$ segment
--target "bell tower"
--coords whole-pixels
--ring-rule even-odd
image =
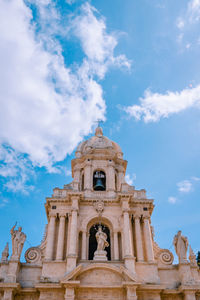
[[[101,127],[97,127],[95,131],[95,135],[88,140],[81,143],[78,147],[76,153],[76,158],[72,162],[72,175],[74,179],[73,184],[74,188],[80,191],[83,191],[85,196],[90,197],[94,196],[94,192],[102,191],[106,192],[106,196],[115,197],[117,192],[118,192],[122,189],[125,182],[124,178],[126,170],[127,161],[123,160],[123,154],[119,146],[114,142],[103,136],[103,132]]]

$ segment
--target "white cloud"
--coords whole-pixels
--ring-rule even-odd
[[[97,10],[88,3],[87,3],[82,6],[82,10],[80,15],[74,18],[71,24],[73,32],[80,40],[84,51],[88,59],[86,67],[90,73],[95,73],[101,78],[103,78],[109,66],[114,65],[120,67],[124,66],[130,68],[131,64],[124,55],[114,56],[114,50],[117,44],[117,39],[115,35],[106,33],[106,26],[105,21],[102,17],[98,18],[94,15],[98,13]]]
[[[191,179],[198,182],[199,180],[200,182],[200,178],[195,176],[191,177]]]
[[[133,175],[127,174],[125,176],[125,180],[129,185],[133,185],[133,184],[136,179],[136,174],[131,174]]]
[[[172,204],[175,204],[177,202],[177,198],[172,196],[168,198],[168,202]]]
[[[199,21],[200,19],[200,0],[191,0],[190,2],[189,0],[188,6],[188,10],[187,12],[190,18],[190,21],[194,22],[195,21]]]
[[[192,191],[192,185],[191,181],[187,180],[184,180],[182,181],[178,183],[177,182],[178,189],[180,192],[185,193],[190,193],[188,192]]]
[[[0,84],[1,100],[0,123],[0,144],[4,163],[1,168],[0,175],[14,180],[6,183],[6,187],[16,190],[22,189],[28,178],[28,170],[35,166],[46,167],[48,171],[55,171],[54,164],[64,159],[69,152],[70,154],[84,136],[88,134],[96,119],[105,119],[106,106],[103,97],[103,91],[100,84],[96,79],[98,75],[102,79],[110,64],[118,66],[125,65],[129,66],[128,60],[123,56],[114,57],[113,52],[118,40],[111,34],[107,34],[105,22],[101,16],[96,17],[94,8],[88,4],[82,6],[79,18],[74,18],[74,28],[81,30],[80,34],[76,34],[80,40],[85,56],[82,62],[77,66],[75,71],[66,66],[62,47],[55,35],[68,32],[70,28],[64,23],[61,27],[62,19],[51,0],[31,1],[39,11],[38,23],[33,23],[32,12],[22,0],[1,0],[0,5]],[[5,157],[9,156],[12,151],[12,163],[7,162]],[[93,30],[97,30],[97,39]],[[19,169],[23,170],[22,176]],[[83,38],[87,39],[87,45]]]
[[[178,18],[177,23],[176,24],[179,29],[180,29],[184,28],[185,24],[183,19],[182,18]]]
[[[162,118],[166,118],[173,114],[175,114],[185,110],[189,108],[195,107],[200,108],[200,85],[193,88],[187,88],[179,92],[175,92],[167,91],[165,94],[153,93],[149,90],[145,90],[144,97],[139,99],[140,101],[140,105],[135,105],[124,108],[124,109],[129,115],[133,117],[137,120],[143,119],[145,123],[150,122],[157,122]]]

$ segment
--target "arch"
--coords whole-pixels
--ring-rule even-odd
[[[90,227],[89,234],[89,247],[88,256],[89,260],[93,260],[95,251],[97,250],[97,245],[96,234],[98,230],[99,224],[100,223],[96,223]],[[111,244],[110,240],[111,240],[110,234],[110,230],[108,226],[104,225],[101,221],[101,227],[103,232],[105,233],[107,237],[107,241],[109,245],[106,248],[105,246],[105,250],[107,253],[107,259],[110,260],[111,260]]]
[[[110,243],[109,249],[110,247],[109,259],[112,260],[114,256],[114,248],[113,229],[113,225],[111,221],[107,218],[103,217],[101,217],[100,222],[102,224],[108,228],[109,230],[109,245]],[[87,250],[86,248],[87,253],[87,257],[88,259],[92,257],[89,257],[89,253],[90,249],[89,245],[90,241],[90,231],[91,227],[95,225],[95,224],[99,224],[99,217],[97,214],[95,217],[91,218],[88,222],[86,226],[87,238]]]

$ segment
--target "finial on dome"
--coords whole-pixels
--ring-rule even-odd
[[[95,136],[99,136],[97,137],[103,136],[103,132],[102,128],[98,126],[95,131]]]
[[[100,128],[100,123],[103,123],[103,121],[99,119],[97,120],[97,124],[98,124],[96,129],[95,132],[95,136],[99,136],[97,137],[103,136],[103,131],[101,127]]]

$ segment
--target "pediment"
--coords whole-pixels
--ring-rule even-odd
[[[104,263],[93,263],[86,266],[82,264],[78,266],[72,271],[64,276],[64,277],[61,281],[62,284],[69,284],[81,286],[118,286],[122,286],[126,284],[126,282],[129,284],[133,283],[134,284],[138,283],[136,275],[127,270],[124,266],[117,266]]]

